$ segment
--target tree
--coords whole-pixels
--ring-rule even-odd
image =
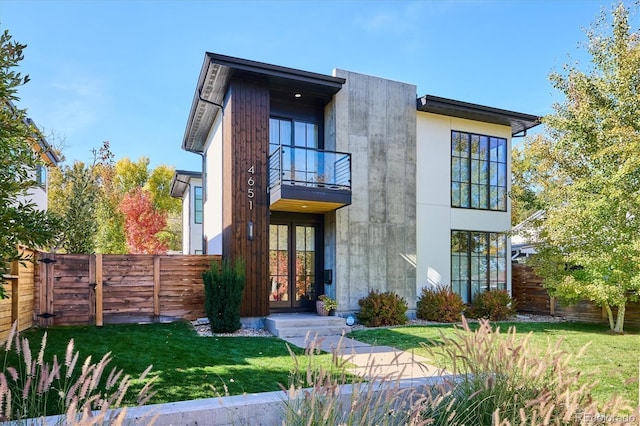
[[[166,243],[170,250],[180,251],[182,239],[182,223],[181,212],[182,204],[180,199],[172,197],[170,193],[171,183],[175,172],[174,168],[164,165],[158,165],[151,173],[145,184],[144,188],[149,191],[155,208],[159,211],[167,214],[167,226],[158,234],[158,238],[162,241]]]
[[[93,253],[95,249],[95,238],[98,227],[96,213],[98,193],[99,189],[94,174],[95,165],[86,165],[78,160],[71,166],[66,166],[51,171],[48,195],[50,210],[56,212],[61,219],[61,232],[58,244],[68,253]]]
[[[551,143],[541,144],[538,156],[546,161],[546,167],[537,166],[539,178],[540,197],[546,211],[545,217],[540,223],[541,247],[532,264],[550,293],[567,302],[586,298],[602,306],[607,313],[610,327],[614,332],[623,332],[626,302],[638,300],[640,293],[640,36],[630,30],[628,18],[629,12],[622,3],[612,11],[613,25],[609,25],[607,16],[603,15],[588,33],[588,51],[593,59],[589,72],[582,72],[574,66],[565,66],[564,71],[551,74],[552,85],[564,94],[564,102],[554,105],[554,112],[543,120],[549,130]]]
[[[6,274],[12,261],[26,261],[25,255],[19,250],[19,244],[34,248],[46,246],[55,238],[57,222],[54,216],[36,209],[33,203],[22,199],[36,183],[33,178],[36,167],[43,163],[32,147],[37,130],[26,124],[26,112],[14,106],[13,102],[18,101],[17,88],[28,82],[29,78],[15,71],[23,57],[23,51],[27,46],[11,40],[13,39],[6,29],[0,36],[0,153],[0,226],[0,276]],[[7,297],[4,288],[0,282],[0,299]]]
[[[114,158],[114,154],[110,150],[110,146],[108,141],[104,141],[102,146],[98,151],[94,151],[94,155],[99,159],[95,172],[100,187],[96,215],[99,224],[96,239],[96,251],[101,253],[118,254],[122,254],[127,253],[127,249],[125,233],[124,216],[120,209],[120,205],[123,195],[117,180]]]
[[[125,218],[125,226],[127,245],[130,253],[137,254],[164,254],[167,250],[167,245],[158,239],[157,234],[165,228],[166,224],[166,215],[159,212],[154,209],[150,194],[141,188],[136,188],[124,196],[120,204],[120,206]]]
[[[143,188],[149,176],[148,165],[149,167],[149,159],[145,157],[141,157],[136,163],[132,162],[129,158],[125,157],[117,161],[115,165],[115,178],[121,193],[125,194],[137,188]]]

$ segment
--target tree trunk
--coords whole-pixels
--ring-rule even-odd
[[[615,328],[612,310],[611,311],[611,306],[607,303],[604,304],[604,305],[607,315],[609,323],[610,328],[611,330],[615,330]]]
[[[618,309],[616,323],[615,328],[612,330],[617,333],[623,333],[624,320],[626,307],[626,303],[624,301],[622,304],[618,305]]]

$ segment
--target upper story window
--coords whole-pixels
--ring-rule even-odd
[[[203,192],[201,186],[194,186],[194,223],[199,224],[203,224]]]
[[[479,209],[501,211],[507,211],[507,139],[455,131],[451,132],[451,207]]]
[[[272,152],[281,145],[316,149],[319,147],[318,124],[310,122],[299,121],[272,117],[270,120],[270,152]]]
[[[274,155],[278,156],[277,167],[282,174],[281,179],[293,183],[301,183],[316,182],[323,171],[318,169],[319,165],[317,148],[319,148],[319,127],[317,123],[271,117],[270,122],[270,156]]]
[[[36,166],[36,183],[41,187],[46,189],[47,177],[47,167],[44,165],[40,164]]]

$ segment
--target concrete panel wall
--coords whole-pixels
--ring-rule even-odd
[[[338,312],[358,311],[358,300],[367,295],[370,290],[393,291],[407,299],[410,309],[415,309],[415,268],[410,260],[416,257],[416,86],[336,69],[334,75],[347,79],[346,83],[328,107],[325,116],[325,144],[326,148],[352,153],[352,204],[335,212],[335,226],[325,224],[326,233],[335,233],[324,237],[327,242],[335,241],[335,254],[325,254],[325,264],[334,266],[334,288],[338,303]]]
[[[507,138],[507,177],[511,172],[511,127],[485,123],[428,113],[418,112],[417,119],[417,212],[417,295],[424,286],[449,285],[451,277],[450,234],[452,229],[461,230],[496,232],[507,232],[510,228],[511,203],[508,199],[507,212],[498,212],[467,209],[451,208],[451,131],[454,130]],[[511,290],[511,264],[507,262],[508,289]],[[510,180],[507,179],[508,191],[510,191]],[[510,254],[510,241],[506,251]]]

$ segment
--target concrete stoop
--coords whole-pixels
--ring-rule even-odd
[[[334,316],[321,316],[310,313],[288,313],[286,314],[273,314],[265,318],[265,328],[275,336],[282,338],[292,338],[299,337],[303,338],[307,336],[339,336],[351,330],[346,324],[346,319]]]

